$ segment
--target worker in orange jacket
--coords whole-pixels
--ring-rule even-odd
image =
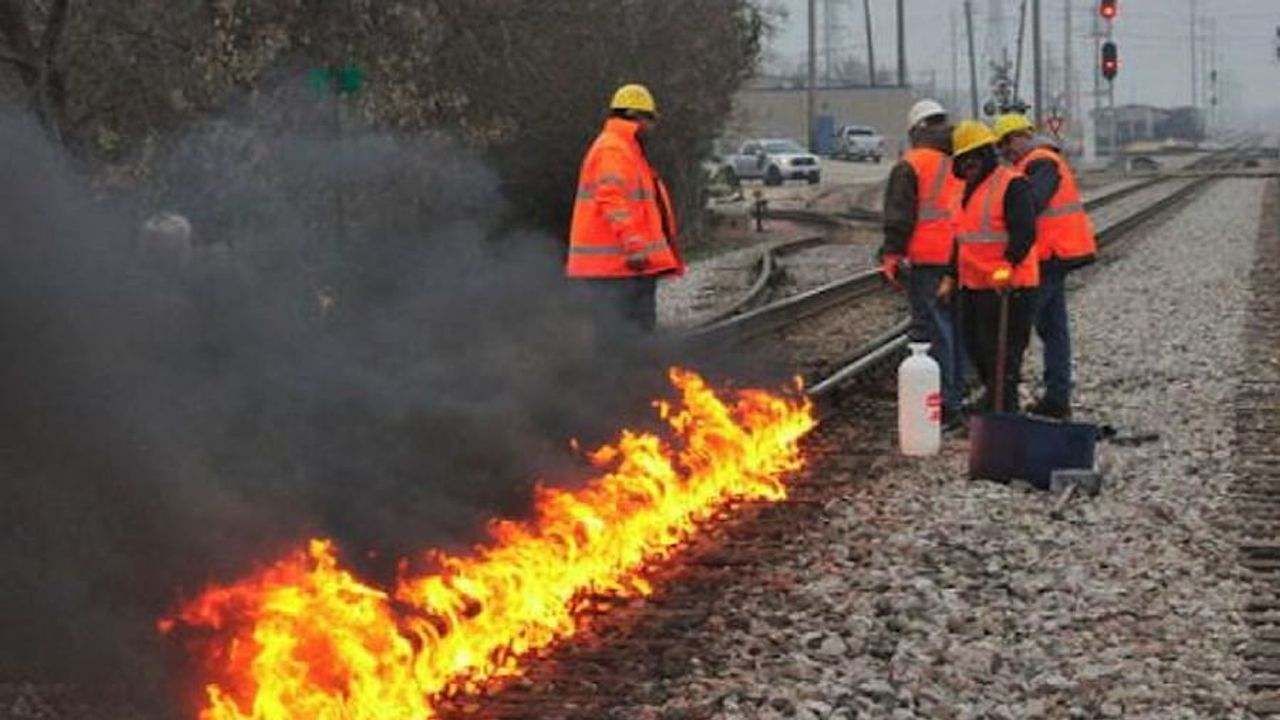
[[[674,243],[678,231],[668,189],[648,160],[644,143],[658,121],[657,106],[652,94],[643,85],[631,84],[619,88],[613,96],[605,127],[588,151],[582,165],[572,223],[566,270],[567,276],[581,282],[593,314],[606,328],[620,326],[652,331],[656,324],[656,285],[658,276],[684,273],[684,264]]]
[[[955,241],[954,216],[958,211],[963,183],[951,173],[951,126],[946,109],[937,101],[926,99],[915,104],[908,113],[907,124],[911,147],[890,173],[884,200],[884,241],[878,255],[884,277],[896,286],[904,284],[911,314],[910,337],[912,341],[929,343],[931,356],[938,362],[941,375],[942,422],[944,429],[957,428],[962,420],[964,362],[956,327],[955,308],[947,293],[940,293],[948,276]]]
[[[1036,241],[1035,215],[1030,185],[1020,171],[1000,165],[994,134],[984,123],[971,120],[958,123],[953,134],[953,173],[965,182],[961,206],[956,221],[956,256],[954,269],[962,294],[962,332],[970,361],[976,366],[986,393],[977,410],[1004,412],[1017,407],[1021,367],[1037,305],[1037,291],[1040,280]],[[1008,303],[1004,358],[1000,357],[1001,305]],[[1000,393],[996,391],[996,378],[1002,374],[1004,383]],[[1002,394],[1002,403],[994,402]]]
[[[1069,319],[1065,295],[1065,280],[1068,273],[1095,260],[1097,248],[1093,226],[1085,210],[1074,174],[1057,146],[1046,138],[1036,135],[1034,125],[1025,115],[1009,114],[996,119],[995,130],[999,149],[1006,159],[1029,179],[1037,215],[1037,235],[1041,272],[1041,283],[1034,327],[1043,344],[1045,394],[1026,409],[1029,413],[1063,419],[1071,418],[1072,363]]]

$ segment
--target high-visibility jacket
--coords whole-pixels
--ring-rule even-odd
[[[673,243],[677,228],[669,194],[663,182],[650,165],[636,136],[640,124],[621,118],[610,118],[585,157],[581,170],[571,229],[566,275],[577,278],[618,278],[683,272],[684,265]],[[643,260],[643,269],[637,270],[628,267],[629,258],[634,265]]]
[[[976,188],[962,208],[956,223],[958,250],[958,272],[960,285],[965,288],[979,290],[996,288],[991,276],[998,268],[1009,265],[1004,256],[1009,240],[1004,207],[1005,196],[1011,181],[1022,176],[1018,171],[1000,165]],[[1038,255],[1033,249],[1021,263],[1012,268],[1011,285],[1015,287],[1035,287],[1040,284]]]
[[[902,158],[913,168],[916,179],[917,216],[913,233],[907,244],[907,258],[915,265],[948,265],[953,255],[955,236],[954,218],[958,214],[965,184],[952,173],[952,159],[946,154],[933,148],[913,148]]]
[[[1059,178],[1058,189],[1037,219],[1037,247],[1041,259],[1057,258],[1068,261],[1085,261],[1093,259],[1097,250],[1096,239],[1092,223],[1086,211],[1073,173],[1063,157],[1049,147],[1038,147],[1023,156],[1014,167],[1023,173],[1031,163],[1044,160],[1052,161],[1056,166]]]

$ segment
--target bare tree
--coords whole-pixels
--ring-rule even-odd
[[[17,0],[0,0],[0,32],[8,46],[8,50],[0,54],[0,60],[14,68],[27,91],[32,109],[47,128],[59,133],[66,122],[67,102],[67,87],[61,52],[69,18],[70,0],[51,0],[42,17],[42,29],[35,26],[27,4]]]
[[[774,4],[757,0],[407,0],[277,0],[273,2],[133,0],[91,3],[62,0],[0,0],[0,65],[10,66],[28,103],[51,133],[92,161],[129,165],[141,176],[159,138],[222,112],[236,98],[254,98],[281,85],[302,86],[306,68],[358,66],[367,80],[361,92],[346,101],[352,122],[395,131],[446,132],[485,152],[503,173],[518,218],[557,229],[567,222],[578,159],[598,127],[609,92],[621,82],[639,81],[652,85],[663,106],[663,128],[653,147],[687,217],[696,218],[700,163],[728,115],[734,91],[755,70]]]

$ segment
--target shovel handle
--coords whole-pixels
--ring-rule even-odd
[[[1009,290],[1001,287],[998,291],[1000,301],[995,374],[996,387],[994,388],[995,412],[1005,412],[1005,384],[1006,364],[1008,348],[1009,298]]]

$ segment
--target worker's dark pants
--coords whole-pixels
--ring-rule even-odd
[[[1018,404],[1018,391],[1024,353],[1029,342],[1030,334],[1037,307],[1038,291],[1034,288],[1009,291],[1009,307],[1004,379],[1004,408],[994,409],[1001,299],[996,290],[963,290],[961,299],[963,316],[961,334],[965,341],[969,360],[975,367],[985,389],[983,403],[979,411],[1016,411]]]
[[[955,299],[944,301],[937,298],[937,290],[949,268],[916,265],[903,277],[911,312],[911,324],[908,335],[912,342],[926,342],[930,344],[930,354],[939,365],[944,408],[948,414],[959,412],[963,402],[963,355],[958,334]]]
[[[653,332],[656,326],[656,276],[642,277],[576,280],[580,288],[579,296],[585,310],[593,320],[600,340],[625,334],[648,333]]]
[[[1041,265],[1041,280],[1039,305],[1035,321],[1035,329],[1043,345],[1043,355],[1045,395],[1043,400],[1056,405],[1065,406],[1069,405],[1072,387],[1072,358],[1069,320],[1065,292],[1065,281],[1068,270],[1062,262],[1050,261]]]

